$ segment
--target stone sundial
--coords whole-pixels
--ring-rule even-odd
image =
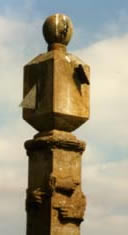
[[[89,107],[90,67],[78,58],[67,52],[66,48],[72,36],[73,30],[73,26],[69,17],[63,14],[56,14],[47,18],[43,26],[43,34],[45,39],[48,44],[48,51],[37,56],[24,67],[24,87],[22,107],[23,107],[23,119],[38,131],[32,140],[26,141],[25,146],[29,160],[29,164],[28,185],[26,201],[27,221],[27,235],[80,235],[80,223],[82,222],[86,205],[86,199],[81,188],[81,155],[85,148],[85,142],[76,139],[71,133],[89,119]]]

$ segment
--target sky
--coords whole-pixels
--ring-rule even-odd
[[[24,143],[27,139],[31,139],[36,132],[34,129],[22,120],[22,111],[19,105],[22,99],[23,81],[23,66],[29,61],[37,55],[47,50],[47,46],[42,35],[42,24],[47,16],[57,13],[64,13],[71,18],[75,29],[73,37],[68,47],[68,51],[78,56],[91,67],[91,113],[90,120],[73,133],[79,138],[86,141],[87,145],[87,149],[83,155],[82,168],[82,188],[88,199],[88,204],[84,222],[81,227],[81,235],[99,235],[128,234],[128,127],[128,94],[127,90],[128,84],[128,67],[127,63],[128,59],[128,0],[82,0],[78,1],[40,0],[1,0],[0,3],[0,101],[1,112],[0,119],[0,225],[0,234],[5,235],[17,235],[25,234],[26,229],[25,198],[25,191],[27,187],[28,162],[24,148]]]

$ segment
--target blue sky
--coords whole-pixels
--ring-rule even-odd
[[[77,137],[87,142],[87,149],[83,156],[83,191],[87,194],[88,200],[87,214],[81,229],[81,235],[99,235],[128,234],[128,146],[128,130],[127,126],[128,114],[128,96],[127,92],[128,82],[128,71],[127,67],[128,55],[128,1],[124,0],[85,0],[78,1],[42,0],[24,0],[20,1],[16,0],[0,0],[0,77],[1,81],[0,92],[0,105],[1,109],[0,122],[0,164],[1,168],[0,173],[0,191],[1,195],[0,200],[1,207],[0,216],[0,234],[5,235],[10,235],[25,234],[26,219],[24,207],[25,193],[27,185],[27,157],[23,145],[24,141],[32,137],[35,132],[29,125],[22,120],[21,110],[18,106],[22,99],[23,71],[23,66],[29,61],[37,55],[47,50],[47,46],[42,36],[42,25],[46,17],[52,14],[60,12],[67,14],[71,17],[75,30],[74,35],[68,47],[69,51],[78,56],[91,66],[91,116],[89,121],[78,129],[75,133]]]
[[[85,43],[89,44],[97,39],[101,36],[99,35],[104,28],[104,25],[108,25],[112,23],[115,24],[119,21],[119,17],[123,21],[122,17],[126,17],[127,13],[128,4],[127,0],[112,0],[104,1],[100,0],[96,1],[95,0],[85,1],[84,0],[72,2],[73,1],[61,1],[57,0],[51,1],[45,1],[27,0],[19,1],[13,0],[9,0],[5,2],[1,0],[1,5],[0,14],[11,18],[29,22],[31,22],[36,19],[43,19],[52,14],[58,12],[63,12],[72,17],[72,20],[75,26],[76,27],[81,29],[83,34],[83,41],[81,38],[81,43],[78,47],[83,47]],[[127,31],[127,26],[124,21],[124,24],[122,28],[120,28],[120,32],[123,32]],[[114,34],[119,33],[118,31]]]

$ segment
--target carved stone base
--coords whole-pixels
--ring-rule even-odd
[[[33,140],[30,140],[25,143],[25,147],[27,151],[27,155],[29,156],[29,169],[28,186],[26,202],[27,220],[27,235],[80,235],[80,223],[82,222],[86,205],[86,199],[81,190],[81,155],[85,148],[85,143],[76,139],[77,138],[70,133],[59,131],[54,130],[47,133],[41,133],[35,136]]]

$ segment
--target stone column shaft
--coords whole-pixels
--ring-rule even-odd
[[[29,170],[28,185],[26,202],[27,220],[27,235],[80,235],[80,223],[82,222],[86,203],[85,197],[81,190],[81,157],[84,150],[85,146],[84,142],[77,140],[76,137],[69,133],[61,131],[51,131],[46,133],[42,133],[38,135],[32,140],[30,140],[25,143],[25,147],[27,151],[27,155],[29,156]]]

